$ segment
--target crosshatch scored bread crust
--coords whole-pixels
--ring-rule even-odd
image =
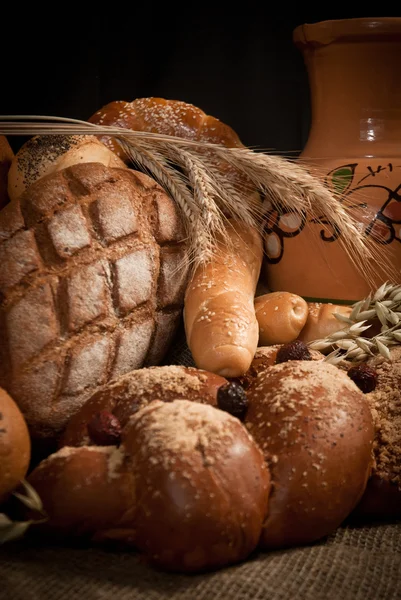
[[[176,205],[157,183],[144,174],[127,169],[108,168],[94,162],[74,166],[43,178],[31,186],[20,200],[9,204],[0,214],[0,333],[3,340],[0,351],[0,382],[21,407],[34,437],[52,437],[61,431],[69,418],[100,385],[131,370],[160,363],[167,349],[181,317],[188,272],[187,250],[183,225]]]

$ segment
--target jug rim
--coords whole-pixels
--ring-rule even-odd
[[[298,46],[313,45],[326,45],[336,41],[351,41],[360,38],[385,37],[392,36],[401,38],[401,17],[364,17],[360,18],[341,19],[320,21],[315,23],[305,23],[298,26],[293,30],[293,43]]]

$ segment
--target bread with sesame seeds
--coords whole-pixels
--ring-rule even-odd
[[[363,495],[373,466],[374,425],[371,410],[364,395],[345,372],[326,362],[313,361],[291,361],[274,365],[260,373],[247,391],[249,406],[245,420],[246,426],[264,453],[271,472],[272,482],[272,491],[269,502],[269,513],[264,525],[260,543],[261,549],[274,549],[312,543],[332,533],[348,517]]]
[[[125,163],[115,154],[94,136],[88,135],[56,135],[46,136],[34,136],[23,144],[12,160],[8,175],[8,194],[11,200],[19,198],[27,188],[43,176],[56,172],[73,165],[91,162],[99,163],[112,168],[126,168]]]
[[[256,230],[244,224],[231,220],[227,227],[229,242],[221,239],[212,259],[208,263],[197,268],[190,281],[186,291],[184,303],[184,320],[187,343],[197,367],[227,377],[237,377],[242,375],[248,370],[253,359],[258,345],[259,330],[254,307],[254,297],[263,258],[263,248],[261,236]]]
[[[228,147],[241,147],[242,143],[234,130],[216,118],[207,114],[199,108],[189,103],[177,100],[173,100],[156,97],[138,98],[131,102],[123,101],[113,101],[107,104],[93,114],[87,121],[95,124],[102,125],[120,127],[137,131],[162,134],[188,139],[221,144]],[[115,139],[108,136],[99,136],[99,139],[122,159],[129,163],[127,155]]]

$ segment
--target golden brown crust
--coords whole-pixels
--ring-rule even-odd
[[[220,567],[246,559],[257,546],[264,520],[267,514],[270,488],[270,474],[261,451],[238,419],[212,406],[182,399],[171,402],[154,401],[131,417],[122,433],[121,447],[65,447],[43,461],[28,478],[39,494],[50,519],[36,531],[66,538],[73,536],[86,537],[93,541],[115,541],[137,548],[147,561],[170,571],[197,572]]]
[[[226,379],[215,374],[190,367],[178,366],[159,366],[139,369],[131,372],[107,384],[95,393],[70,420],[60,440],[60,446],[72,446],[91,445],[92,443],[88,434],[88,423],[99,412],[105,410],[115,415],[119,421],[121,428],[125,426],[131,416],[154,400],[169,402],[178,399],[184,399],[213,405],[217,405],[217,392],[220,386],[227,383]]]
[[[265,346],[279,344],[284,344],[293,341],[298,337],[306,322],[308,317],[308,304],[303,298],[295,294],[287,292],[272,292],[255,298],[255,311],[259,326],[259,346]]]
[[[217,568],[243,560],[255,549],[267,511],[270,486],[270,477],[261,452],[240,422],[229,414],[207,405],[182,400],[170,403],[154,402],[133,416],[125,432],[124,446],[133,466],[138,496],[136,518],[136,545],[150,562],[165,569],[190,572]]]
[[[345,324],[335,317],[335,312],[348,317],[353,309],[349,306],[337,305],[330,303],[316,303],[312,302],[308,304],[308,316],[305,325],[299,335],[299,339],[306,343],[325,338],[335,332],[344,328]]]
[[[110,447],[70,448],[66,447],[51,455],[37,466],[27,478],[39,495],[48,518],[47,522],[39,529],[40,535],[45,534],[64,539],[72,537],[107,538],[107,530],[113,530],[126,522],[131,523],[130,516],[135,506],[136,491],[131,473],[123,469],[123,456],[118,448]],[[128,540],[130,536],[128,525],[124,531]]]
[[[245,225],[232,221],[233,227],[227,226],[227,233],[230,238],[230,245],[223,241],[209,263],[197,269],[187,287],[184,306],[184,318],[187,341],[197,367],[228,377],[242,376],[248,369],[256,351],[258,340],[258,325],[255,314],[254,295],[260,271],[263,253],[261,237],[257,231]]]
[[[334,531],[350,513],[361,498],[371,471],[374,430],[371,412],[363,394],[346,374],[330,364],[314,361],[290,361],[269,368],[260,374],[248,391],[249,407],[245,422],[255,440],[263,450],[271,470],[273,490],[269,501],[269,514],[264,526],[260,546],[265,549],[286,547],[313,542]]]
[[[140,98],[131,102],[121,101],[114,101],[107,104],[93,114],[87,121],[101,125],[110,125],[138,131],[163,134],[181,138],[220,144],[229,147],[241,147],[242,143],[236,133],[230,127],[214,117],[209,115],[194,105],[180,101],[153,97],[149,98]],[[127,157],[118,142],[107,136],[98,138],[122,159],[128,161]]]
[[[16,488],[20,481],[24,479],[28,470],[30,461],[31,445],[30,438],[25,420],[14,400],[9,396],[5,390],[0,389],[0,503],[11,492]]]
[[[156,182],[145,175],[128,169],[111,169],[97,163],[87,163],[74,166],[42,178],[30,187],[20,201],[10,203],[0,214],[0,384],[10,391],[26,417],[32,434],[36,437],[53,436],[63,428],[67,420],[97,388],[109,380],[141,366],[159,364],[167,350],[181,318],[188,269],[185,236],[180,214],[175,204]]]

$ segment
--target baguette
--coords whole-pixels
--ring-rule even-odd
[[[243,375],[249,368],[257,348],[259,332],[254,305],[255,293],[261,267],[263,255],[262,237],[255,229],[230,219],[227,225],[227,233],[229,241],[220,239],[213,259],[208,263],[197,268],[187,288],[184,303],[184,321],[187,343],[197,367],[204,369],[225,377],[237,377]]]

